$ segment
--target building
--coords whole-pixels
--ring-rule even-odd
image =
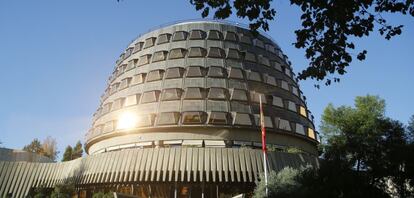
[[[307,164],[317,165],[317,134],[314,129],[313,117],[307,108],[305,98],[300,90],[287,57],[270,37],[264,34],[254,35],[248,29],[228,22],[218,21],[187,21],[161,27],[148,32],[135,39],[121,55],[108,82],[107,88],[101,98],[101,104],[94,115],[91,129],[87,132],[85,149],[89,156],[67,162],[59,163],[0,162],[0,195],[11,194],[15,197],[23,197],[36,187],[52,187],[56,184],[71,181],[75,183],[82,197],[90,197],[92,192],[102,190],[110,190],[147,197],[227,197],[242,193],[251,193],[259,176],[263,171],[263,160],[261,152],[261,135],[259,127],[259,97],[264,103],[265,123],[267,130],[268,162],[268,169],[279,170],[286,166],[296,167]],[[302,153],[294,154],[283,151],[292,147],[300,149]]]

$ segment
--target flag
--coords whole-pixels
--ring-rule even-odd
[[[265,123],[263,110],[262,101],[261,95],[259,96],[260,108],[260,121],[262,137],[262,148],[263,152],[266,152],[266,136]]]

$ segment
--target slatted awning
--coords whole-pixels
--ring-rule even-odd
[[[245,148],[204,148],[177,147],[173,148],[158,148],[130,149],[93,155],[66,162],[54,163],[5,162],[0,160],[0,195],[3,196],[9,193],[13,193],[14,197],[25,197],[31,187],[52,187],[56,184],[73,180],[78,186],[100,184],[125,183],[158,182],[255,182],[263,171],[263,156],[261,150]],[[318,167],[318,161],[316,157],[303,154],[293,154],[281,152],[268,152],[268,159],[269,169],[277,171],[285,167],[300,167],[308,164]]]

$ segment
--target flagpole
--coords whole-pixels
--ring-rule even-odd
[[[261,125],[262,141],[262,142],[263,162],[265,182],[265,189],[266,197],[268,197],[268,186],[267,169],[267,163],[266,146],[266,138],[265,140],[266,135],[265,126],[264,115],[262,106],[262,102],[261,95],[259,95],[260,111],[260,121]]]

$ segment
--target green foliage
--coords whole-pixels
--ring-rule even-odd
[[[112,192],[106,192],[108,193],[102,192],[97,192],[93,194],[92,198],[112,198],[114,197]]]
[[[76,159],[82,157],[83,153],[82,143],[79,141],[78,141],[73,149],[73,157],[71,158]]]
[[[71,146],[68,145],[66,148],[64,153],[63,156],[62,162],[66,161],[70,161],[72,158],[72,154],[73,150]]]
[[[335,0],[316,1],[290,0],[291,5],[297,6],[303,14],[300,17],[301,22],[301,27],[295,31],[296,39],[294,46],[299,49],[304,49],[306,58],[310,61],[308,67],[298,74],[298,78],[302,80],[310,78],[318,81],[325,80],[325,85],[330,85],[332,81],[336,82],[340,81],[339,75],[347,73],[346,69],[352,62],[355,55],[357,59],[361,61],[366,58],[367,50],[361,50],[355,51],[356,46],[354,42],[357,38],[368,37],[375,29],[388,40],[397,35],[401,34],[403,25],[392,25],[385,19],[383,14],[398,14],[414,16],[414,1],[408,0],[395,0],[391,1],[377,0],[368,1],[364,0],[341,1]],[[235,11],[238,18],[247,18],[250,22],[250,29],[257,34],[257,29],[261,28],[267,32],[269,29],[269,22],[275,19],[276,11],[270,4],[271,0],[257,0],[253,1],[239,0],[222,0],[218,1],[208,0],[190,0],[190,3],[194,6],[197,11],[200,11],[203,18],[208,16],[211,10],[214,11],[214,19],[226,19]]]
[[[55,139],[49,136],[45,139],[44,139],[42,143],[36,138],[29,144],[25,146],[24,146],[23,150],[25,151],[34,153],[45,156],[55,161],[58,153],[57,148],[57,144]]]
[[[31,143],[23,147],[23,150],[29,152],[40,154],[42,155],[44,153],[41,142],[36,138],[31,142]]]
[[[68,198],[72,197],[72,195],[76,192],[74,184],[70,183],[66,183],[68,184],[60,184],[56,185],[54,189],[51,194],[51,198]]]

